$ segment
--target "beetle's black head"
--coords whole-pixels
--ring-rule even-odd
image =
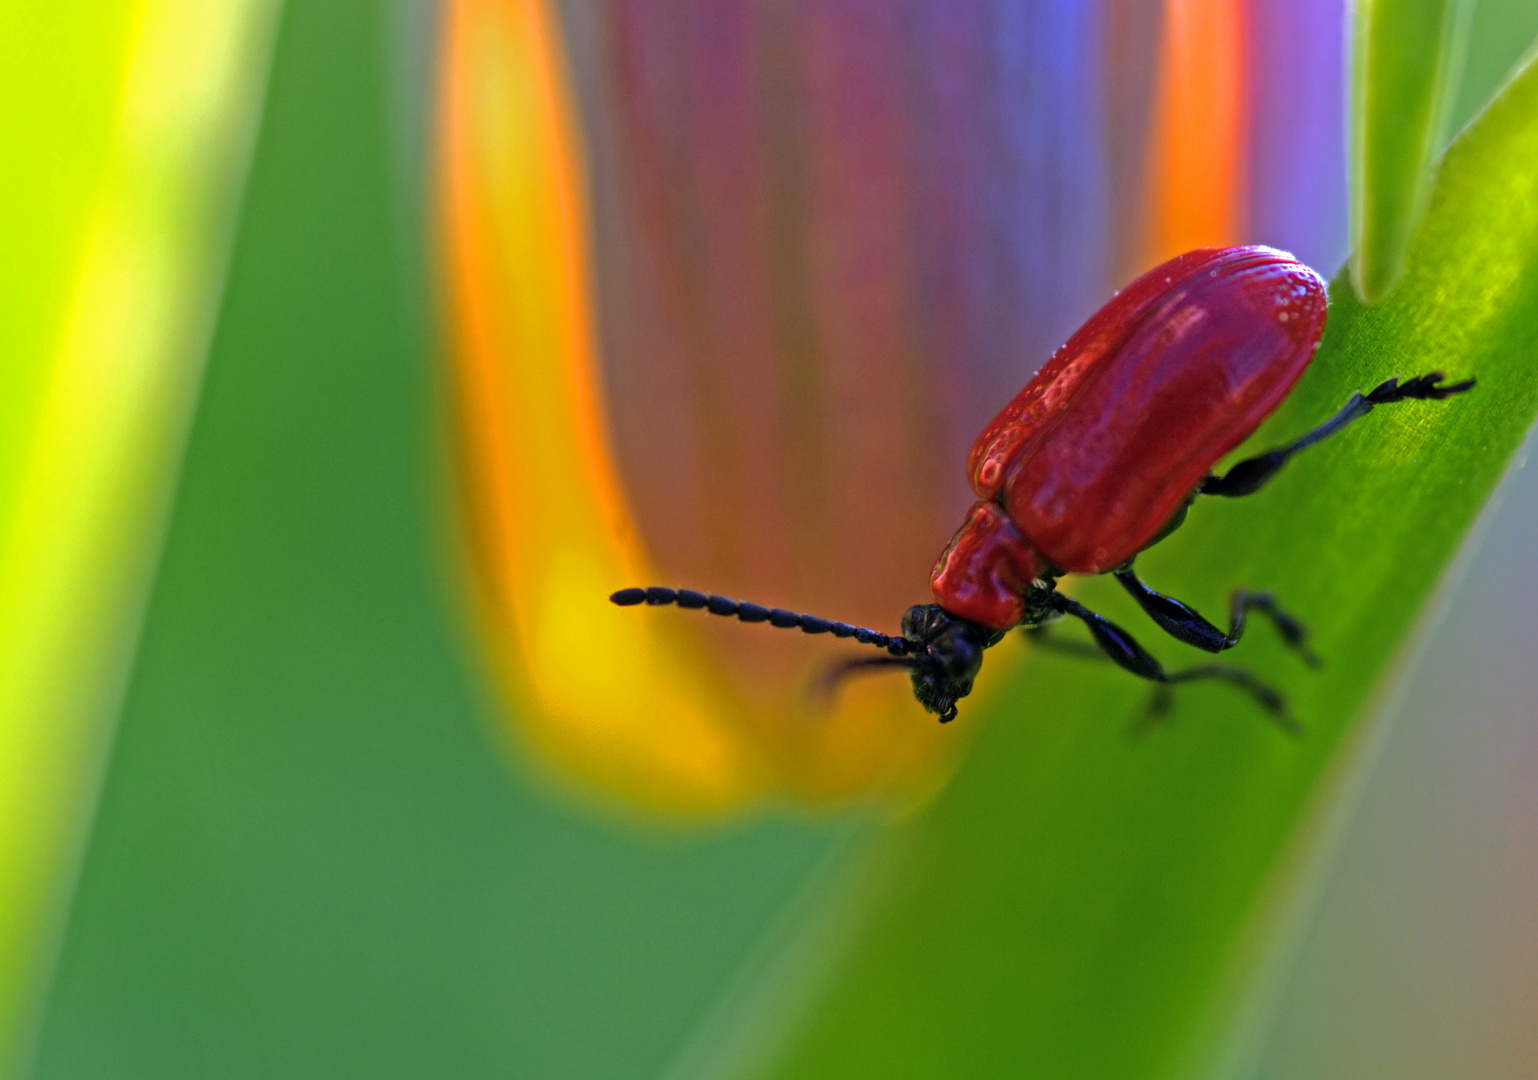
[[[902,619],[902,636],[912,642],[910,673],[916,698],[925,709],[939,716],[942,723],[955,719],[957,701],[970,693],[982,663],[984,651],[1002,639],[1004,633],[946,613],[937,603],[910,607]]]

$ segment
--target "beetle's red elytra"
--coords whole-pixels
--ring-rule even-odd
[[[1217,460],[1240,444],[1279,405],[1306,368],[1322,336],[1326,312],[1326,284],[1316,273],[1282,253],[1264,247],[1190,251],[1145,275],[1120,292],[1069,339],[977,438],[969,454],[968,473],[980,501],[934,568],[931,584],[935,599],[947,612],[996,629],[1010,629],[1023,618],[1023,585],[1049,567],[1061,573],[1100,574],[1135,555],[1166,525]]]
[[[833,668],[831,679],[861,669],[900,667],[909,671],[918,703],[945,722],[955,718],[958,700],[970,693],[985,650],[1019,626],[1041,644],[1054,645],[1045,627],[1067,615],[1084,623],[1100,653],[1134,675],[1159,684],[1160,701],[1170,685],[1201,679],[1221,679],[1245,691],[1287,730],[1298,730],[1282,695],[1241,668],[1213,662],[1170,673],[1126,631],[1055,590],[1063,575],[1112,573],[1160,628],[1185,643],[1216,654],[1237,644],[1251,609],[1266,615],[1286,642],[1313,664],[1306,629],[1266,592],[1235,589],[1226,634],[1189,606],[1146,587],[1132,569],[1136,555],[1179,527],[1197,496],[1241,497],[1258,491],[1297,453],[1330,436],[1379,405],[1443,399],[1473,388],[1474,379],[1444,385],[1440,371],[1405,380],[1389,378],[1367,393],[1356,393],[1333,417],[1289,444],[1238,463],[1220,477],[1210,470],[1279,406],[1306,369],[1322,338],[1327,312],[1327,287],[1319,275],[1284,252],[1257,246],[1193,250],[1153,269],[1119,292],[1064,344],[979,435],[969,454],[966,473],[978,500],[932,569],[933,602],[908,609],[899,636],[687,589],[623,588],[610,597],[617,604],[676,605],[807,632],[849,637],[884,650],[885,655],[852,659]]]

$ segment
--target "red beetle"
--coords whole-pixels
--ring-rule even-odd
[[[1064,574],[1113,574],[1161,629],[1186,643],[1216,654],[1238,643],[1251,608],[1268,616],[1286,642],[1312,663],[1303,625],[1279,608],[1269,593],[1234,590],[1226,634],[1185,604],[1147,588],[1132,571],[1135,556],[1179,527],[1197,495],[1237,497],[1257,492],[1298,452],[1326,438],[1380,405],[1409,400],[1440,400],[1474,387],[1474,379],[1443,386],[1440,371],[1407,380],[1389,379],[1366,394],[1355,393],[1334,417],[1287,445],[1238,463],[1220,477],[1210,470],[1279,406],[1308,365],[1323,335],[1327,309],[1326,283],[1311,269],[1274,248],[1251,246],[1194,250],[1152,269],[1120,292],[1071,337],[979,435],[969,454],[968,475],[978,499],[930,574],[933,604],[915,605],[904,615],[900,636],[690,590],[630,588],[612,594],[615,604],[668,604],[875,644],[889,655],[848,661],[836,673],[884,665],[909,669],[918,702],[945,723],[957,715],[956,701],[970,693],[985,651],[1017,625],[1036,635],[1065,614],[1085,622],[1100,652],[1134,675],[1165,685],[1206,678],[1223,679],[1246,691],[1285,726],[1293,727],[1282,696],[1243,669],[1215,663],[1169,673],[1124,630],[1055,590]]]

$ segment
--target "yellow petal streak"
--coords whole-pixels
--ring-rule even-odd
[[[18,283],[36,293],[34,306],[4,310],[4,382],[9,423],[0,478],[0,1076],[21,1061],[66,896],[70,871],[92,805],[113,715],[129,662],[218,296],[233,209],[262,85],[274,4],[252,0],[146,0],[69,14],[70,5],[13,7],[1,32],[27,54],[9,74],[24,84],[16,141],[7,142],[7,234],[17,240],[4,271],[26,275],[26,260],[36,258],[40,279]],[[77,47],[106,67],[109,77],[73,69]]]
[[[833,710],[808,709],[805,678],[767,689],[732,681],[699,640],[706,617],[696,611],[615,608],[606,598],[617,587],[655,583],[612,461],[597,363],[581,157],[552,14],[539,0],[454,0],[447,9],[442,104],[442,221],[451,306],[458,440],[473,570],[483,623],[524,737],[561,766],[605,794],[674,814],[716,813],[781,791],[820,801],[878,790],[912,792],[933,784],[954,741],[917,713],[901,679],[855,686]],[[737,625],[744,650],[772,630]]]

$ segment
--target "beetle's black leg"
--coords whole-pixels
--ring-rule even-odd
[[[1220,678],[1246,691],[1276,722],[1287,733],[1296,736],[1302,734],[1302,726],[1291,714],[1287,707],[1286,699],[1280,692],[1259,680],[1249,670],[1220,664],[1206,664],[1168,674],[1163,682],[1168,685],[1209,678]]]
[[[1052,602],[1056,611],[1076,617],[1085,623],[1098,647],[1117,665],[1137,676],[1167,686],[1203,679],[1221,679],[1245,691],[1285,730],[1297,735],[1302,729],[1288,711],[1284,696],[1277,690],[1261,682],[1250,671],[1221,664],[1206,664],[1170,674],[1125,630],[1066,596],[1055,594]]]
[[[912,669],[917,665],[917,661],[911,657],[874,656],[876,657],[858,657],[842,660],[828,666],[814,685],[814,691],[817,696],[830,696],[839,684],[845,679],[854,674],[896,668]]]
[[[1092,644],[1083,642],[1066,640],[1051,633],[1049,623],[1027,628],[1024,632],[1033,647],[1063,654],[1104,661],[1108,658],[1104,651]]]
[[[1113,575],[1161,628],[1180,641],[1212,653],[1219,653],[1233,647],[1244,634],[1249,609],[1259,610],[1269,618],[1286,644],[1298,652],[1309,666],[1319,666],[1319,659],[1307,646],[1308,631],[1304,625],[1279,607],[1270,592],[1235,589],[1230,596],[1230,625],[1226,635],[1194,609],[1175,599],[1148,588],[1129,565]]]
[[[1329,420],[1287,445],[1237,463],[1222,476],[1209,475],[1197,490],[1202,494],[1230,497],[1241,497],[1258,491],[1274,477],[1292,456],[1329,437],[1368,413],[1376,406],[1411,400],[1440,400],[1473,389],[1474,379],[1442,386],[1443,372],[1432,372],[1400,382],[1396,377],[1387,380],[1366,394],[1357,393]]]

